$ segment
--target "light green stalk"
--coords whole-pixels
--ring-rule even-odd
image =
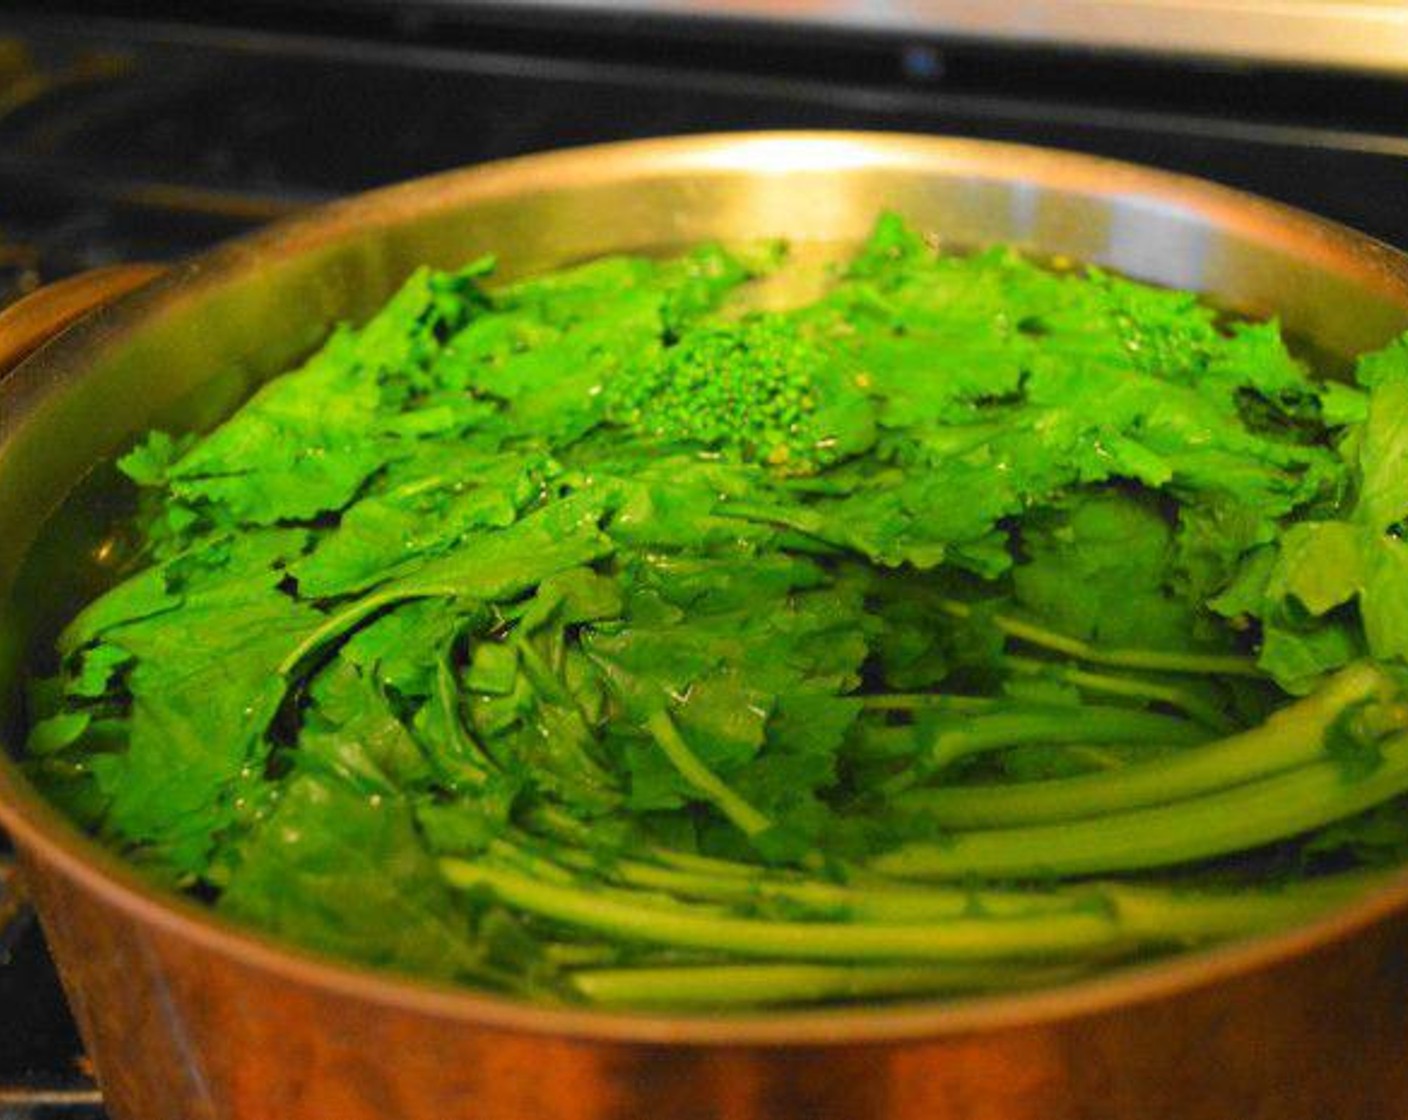
[[[1330,727],[1349,707],[1375,699],[1385,700],[1396,692],[1392,681],[1371,663],[1358,663],[1338,672],[1314,694],[1277,711],[1259,726],[1218,741],[1109,772],[1036,782],[973,787],[953,786],[908,790],[894,799],[901,808],[926,812],[945,828],[994,828],[1084,819],[1192,798],[1304,765],[1323,757],[1323,742]]]
[[[679,733],[667,712],[660,708],[647,719],[647,728],[661,750],[687,783],[750,838],[772,827],[772,820],[751,805],[709,769],[698,757]]]
[[[1187,689],[1141,678],[1085,670],[1067,665],[1018,656],[1010,656],[1003,659],[1003,665],[1022,675],[1051,678],[1087,692],[1093,692],[1164,704],[1179,709],[1218,732],[1230,732],[1235,726],[1225,714]]]
[[[1125,946],[1125,938],[1108,914],[1097,910],[1043,915],[1033,918],[961,918],[934,924],[896,924],[777,920],[722,916],[710,909],[697,912],[681,905],[653,906],[651,894],[595,886],[566,886],[500,867],[446,858],[440,864],[445,879],[457,889],[489,892],[505,906],[603,935],[653,944],[730,953],[745,957],[790,960],[954,962],[1001,959],[1041,960],[1109,951]]]
[[[1098,906],[1102,899],[1089,887],[1067,888],[1059,891],[982,889],[963,887],[923,886],[880,881],[848,885],[756,867],[747,875],[705,873],[663,866],[641,860],[619,859],[602,866],[589,853],[559,849],[554,858],[582,873],[601,874],[625,886],[710,902],[721,902],[743,907],[782,905],[794,911],[809,910],[820,915],[845,920],[908,924],[976,917],[1012,917],[1066,912]]]
[[[1359,813],[1408,791],[1408,735],[1400,735],[1382,744],[1382,765],[1366,776],[1349,780],[1335,761],[1320,761],[1195,798],[1075,821],[955,833],[944,842],[918,842],[902,845],[873,859],[868,866],[883,874],[920,881],[958,879],[974,875],[1010,878],[1096,874],[1167,866],[1231,854],[1289,838]]]
[[[1233,655],[1205,654],[1138,649],[1104,649],[1087,642],[1011,616],[996,614],[986,617],[1002,633],[1027,643],[1091,663],[1129,669],[1176,673],[1265,677],[1252,658]],[[939,606],[952,617],[965,620],[973,616],[972,605],[956,600],[943,600]]]
[[[585,968],[570,974],[569,985],[592,1003],[609,1006],[676,1008],[741,1007],[906,996],[919,996],[1033,988],[1067,982],[1086,970],[1080,965],[1033,966],[979,962],[953,965],[885,965],[745,964],[608,968]]]

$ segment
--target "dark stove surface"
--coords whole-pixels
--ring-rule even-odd
[[[83,1061],[81,1045],[59,990],[57,979],[32,914],[24,913],[10,921],[0,939],[0,962],[0,1057],[0,1120],[101,1120],[100,1096]],[[5,916],[0,902],[0,919]]]
[[[1040,55],[921,40],[846,42],[656,38],[638,24],[621,40],[543,25],[512,30],[417,22],[410,3],[393,30],[354,23],[232,26],[197,20],[52,15],[0,14],[0,303],[62,275],[115,261],[175,258],[332,196],[459,165],[557,146],[671,133],[764,128],[856,128],[959,134],[1079,149],[1193,173],[1283,199],[1408,247],[1408,96],[1385,80],[1126,62],[1101,56]],[[0,884],[0,1120],[98,1120],[103,1115],[36,924],[7,902]]]
[[[330,196],[473,162],[559,146],[673,133],[762,128],[859,128],[967,135],[1072,148],[1169,167],[1278,197],[1408,245],[1408,97],[1388,81],[1243,69],[1138,66],[1097,56],[1038,58],[1019,53],[910,42],[859,45],[849,54],[829,42],[812,53],[791,44],[712,42],[693,50],[641,34],[620,42],[554,34],[429,30],[397,39],[213,26],[209,24],[0,15],[0,229],[12,243],[0,267],[67,271],[115,260],[179,255]]]

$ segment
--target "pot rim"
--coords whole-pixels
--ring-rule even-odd
[[[547,152],[454,170],[361,194],[285,219],[202,254],[70,329],[16,369],[0,387],[0,436],[66,380],[80,376],[85,353],[128,331],[193,289],[219,284],[224,276],[256,267],[267,255],[297,255],[366,225],[390,225],[450,205],[609,182],[643,174],[673,176],[731,170],[758,173],[878,165],[1058,187],[1092,196],[1134,196],[1152,206],[1173,208],[1286,250],[1408,309],[1408,257],[1366,235],[1292,207],[1193,177],[1084,154],[991,141],[877,132],[799,131],[726,133],[620,142]],[[1408,867],[1360,900],[1293,929],[1180,955],[1044,990],[888,1006],[710,1014],[558,1008],[369,969],[287,943],[229,921],[215,911],[155,887],[44,801],[7,754],[0,751],[0,825],[8,830],[26,864],[57,872],[140,924],[294,984],[335,991],[341,996],[462,1024],[574,1039],[650,1044],[777,1047],[885,1042],[940,1037],[1074,1020],[1219,984],[1236,976],[1263,971],[1357,935],[1408,909]]]

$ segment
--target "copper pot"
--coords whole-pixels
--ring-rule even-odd
[[[1047,992],[901,1007],[706,1017],[551,1009],[369,973],[234,927],[190,902],[158,892],[66,822],[0,757],[0,822],[10,831],[115,1120],[447,1120],[919,1118],[949,1120],[1395,1120],[1408,1116],[1408,878],[1312,926]],[[258,380],[288,366],[340,319],[366,316],[418,262],[449,265],[492,249],[511,276],[612,250],[653,250],[709,238],[853,242],[883,208],[896,209],[951,242],[974,245],[999,239],[1106,265],[1151,281],[1196,288],[1243,312],[1273,313],[1332,357],[1379,345],[1408,325],[1408,259],[1368,238],[1299,212],[1202,182],[1082,156],[971,141],[879,135],[773,134],[652,141],[530,157],[424,180],[340,203],[216,250],[90,314],[16,368],[0,389],[0,710],[14,728],[13,689],[24,647],[100,572],[103,488],[92,469],[152,424],[209,425]],[[43,291],[0,331],[4,347],[45,334],[55,314],[54,293]],[[96,281],[97,294],[149,278],[122,272]],[[69,290],[68,318],[96,293]]]

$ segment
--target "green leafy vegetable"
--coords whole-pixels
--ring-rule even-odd
[[[1408,341],[1361,358],[1354,386],[1317,381],[1270,323],[1236,322],[1188,293],[1163,291],[1091,269],[1047,269],[1006,248],[944,255],[888,215],[815,300],[780,308],[786,253],[702,247],[670,261],[616,256],[509,285],[491,285],[492,261],[445,274],[422,270],[367,324],[339,327],[319,350],[203,437],[153,432],[118,462],[138,491],[138,560],[58,635],[59,675],[34,682],[26,765],[57,802],[157,877],[199,893],[232,918],[367,964],[550,1000],[608,1005],[721,1008],[971,993],[1058,983],[1148,956],[1281,927],[1354,897],[1408,852],[1408,541]],[[769,311],[748,305],[765,270]]]

